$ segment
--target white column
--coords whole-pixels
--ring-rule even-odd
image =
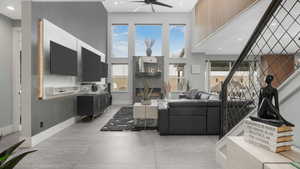
[[[32,75],[32,65],[31,67],[32,61],[31,40],[32,36],[32,32],[31,7],[31,1],[23,1],[22,4],[22,71],[22,87],[21,102],[21,106],[22,126],[21,139],[26,139],[26,142],[22,145],[26,147],[31,147],[31,92],[32,86],[31,83],[32,83],[31,79]]]

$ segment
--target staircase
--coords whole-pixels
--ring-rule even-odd
[[[300,97],[300,72],[299,68],[300,54],[300,42],[299,38],[300,34],[300,0],[272,0],[269,6],[240,55],[235,63],[226,79],[222,85],[221,100],[222,100],[221,109],[221,130],[220,139],[217,145],[217,160],[223,167],[226,159],[226,137],[233,136],[243,135],[242,123],[244,119],[251,115],[256,115],[257,111],[258,97],[260,88],[264,85],[264,80],[266,75],[271,74],[275,77],[273,85],[279,89],[279,96],[282,115],[297,125],[297,114],[295,113],[297,104],[295,99]],[[246,101],[252,104],[246,104],[241,107],[232,108],[231,103],[237,101]],[[300,147],[300,123],[299,126],[299,131],[296,126],[296,139],[295,143]]]

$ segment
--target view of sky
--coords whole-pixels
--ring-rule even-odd
[[[151,40],[155,40],[154,46],[152,48],[152,56],[162,56],[162,25],[136,25],[136,32],[135,39],[136,37],[135,46],[135,55],[138,56],[146,56],[146,51],[145,40],[147,39]]]
[[[185,25],[170,25],[170,33],[169,37],[170,51],[170,57],[179,57],[179,56],[184,48],[185,48]]]
[[[123,58],[127,58],[128,56],[128,25],[113,25],[112,28],[112,57]]]
[[[146,56],[146,51],[145,40],[155,40],[154,44],[152,48],[152,56],[162,56],[162,25],[136,25],[135,38],[135,56]],[[112,30],[112,57],[121,58],[128,58],[128,25],[113,25]],[[183,50],[185,46],[185,34],[184,36],[185,29],[185,25],[170,25],[169,35],[170,41],[169,40],[170,50],[170,57],[178,57]]]

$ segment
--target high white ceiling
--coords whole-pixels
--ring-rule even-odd
[[[21,19],[21,0],[0,0],[0,13],[11,18],[12,19]],[[8,9],[9,8],[11,9]]]
[[[146,5],[141,3],[136,3],[130,2],[134,0],[88,0],[91,1],[97,1],[101,2],[102,1],[108,12],[152,12],[151,7],[150,5]],[[174,7],[172,8],[168,8],[155,5],[154,6],[155,11],[158,12],[191,12],[198,0],[159,0],[157,1],[162,2],[170,5]],[[0,13],[5,15],[13,19],[21,19],[21,1],[23,0],[0,0]],[[37,0],[40,1],[60,1],[58,0]],[[66,1],[85,1],[83,0],[63,0]],[[9,10],[8,7],[12,7],[15,9],[13,10]]]
[[[104,0],[103,4],[109,12],[152,12],[151,5],[147,5],[142,3],[137,3],[131,2],[135,0]],[[158,0],[158,2],[160,2],[173,6],[173,8],[162,7],[160,6],[154,5],[154,8],[156,12],[191,12],[198,0]]]

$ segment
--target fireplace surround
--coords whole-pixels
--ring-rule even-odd
[[[133,59],[133,101],[134,103],[139,102],[141,102],[143,94],[142,94],[145,87],[146,86],[152,89],[152,93],[150,97],[152,99],[161,99],[163,95],[164,75],[163,71],[161,70],[164,70],[164,57],[162,56],[134,56]]]

